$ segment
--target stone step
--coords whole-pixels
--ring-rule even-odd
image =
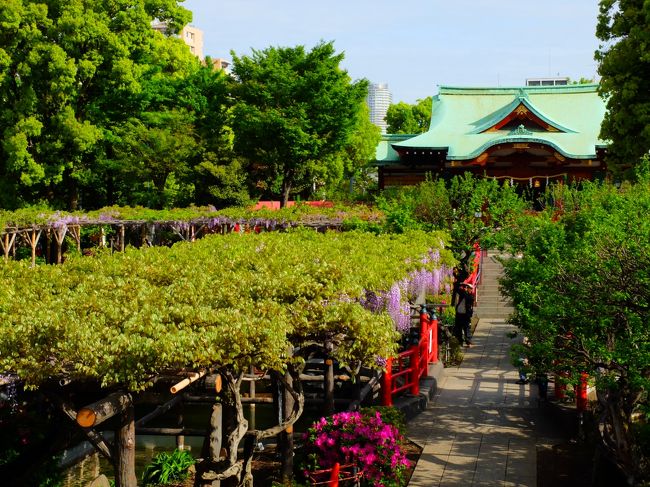
[[[476,316],[477,316],[481,319],[485,320],[486,319],[497,319],[506,320],[510,317],[510,313],[493,313],[489,312],[491,313],[477,313]]]
[[[478,287],[479,292],[484,292],[482,293],[489,292],[497,293],[499,292],[499,288],[500,286],[496,284],[490,284],[486,285],[482,285]]]
[[[490,306],[488,307],[479,307],[475,309],[475,312],[480,315],[483,313],[502,313],[509,314],[514,312],[514,308],[507,306]]]
[[[503,296],[487,296],[479,294],[476,303],[509,303],[513,302],[508,298]]]

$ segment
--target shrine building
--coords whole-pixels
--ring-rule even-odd
[[[433,98],[431,122],[427,132],[417,135],[390,134],[384,135],[378,147],[375,164],[378,168],[380,189],[393,186],[411,185],[423,181],[428,173],[435,177],[448,177],[468,171],[481,176],[503,179],[540,188],[555,180],[571,181],[603,178],[606,170],[604,163],[606,142],[599,139],[600,128],[605,112],[605,102],[597,93],[598,84],[559,86],[532,86],[509,88],[474,88],[440,87],[438,95]]]

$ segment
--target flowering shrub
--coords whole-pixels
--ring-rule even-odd
[[[367,415],[357,412],[342,412],[319,420],[312,424],[304,436],[307,459],[306,471],[331,468],[335,463],[357,465],[363,475],[362,480],[365,484],[377,487],[397,487],[405,484],[405,473],[410,463],[402,449],[403,438],[394,426],[385,423],[379,412]]]

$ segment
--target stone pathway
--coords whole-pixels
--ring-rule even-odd
[[[473,338],[474,347],[465,350],[465,357],[460,367],[447,369],[439,387],[439,392],[429,408],[409,423],[409,438],[424,448],[409,486],[516,486],[537,487],[537,449],[555,442],[549,435],[556,437],[561,433],[552,431],[557,428],[546,420],[538,407],[537,388],[532,384],[520,385],[515,383],[518,378],[517,370],[510,364],[509,353],[512,341],[506,334],[513,328],[502,320],[480,320]]]

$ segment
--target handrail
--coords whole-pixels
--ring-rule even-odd
[[[399,354],[394,358],[387,358],[386,369],[382,377],[382,405],[389,406],[393,404],[393,399],[395,395],[406,390],[413,395],[419,395],[419,380],[428,373],[428,364],[438,362],[438,348],[437,344],[438,332],[438,321],[434,311],[431,315],[427,310],[427,304],[420,306],[420,338],[418,342]]]

